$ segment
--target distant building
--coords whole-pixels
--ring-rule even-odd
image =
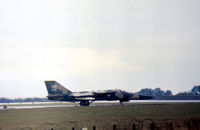
[[[177,94],[175,95],[178,96],[188,96],[195,95],[195,94],[189,91],[190,92],[180,92]]]

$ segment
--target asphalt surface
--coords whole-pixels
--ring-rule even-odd
[[[49,108],[66,107],[80,107],[79,103],[75,103],[57,102],[41,103],[37,102],[39,103],[13,103],[8,104],[2,103],[0,105],[0,110],[6,110],[23,109],[28,109],[45,108]],[[126,102],[122,104],[125,105],[156,105],[169,104],[186,103],[200,103],[200,100],[135,100],[137,101]],[[117,102],[94,102],[90,104],[90,107],[107,106],[114,106],[121,105],[120,103],[116,101]],[[6,105],[7,108],[4,108],[2,107]]]

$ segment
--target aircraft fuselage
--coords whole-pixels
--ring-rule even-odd
[[[80,102],[80,105],[83,106],[87,106],[91,103],[89,102],[98,101],[103,101],[101,100],[112,101],[118,100],[121,102],[119,103],[125,102],[131,100],[136,100],[149,99],[153,97],[149,96],[141,95],[140,94],[128,92],[121,90],[116,89],[114,90],[95,91],[89,92],[90,91],[76,92],[72,92],[61,85],[55,81],[45,81],[45,82],[47,89],[49,95],[47,96],[49,100],[58,101],[78,102]]]

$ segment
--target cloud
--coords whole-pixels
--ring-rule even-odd
[[[39,48],[41,49],[35,48],[12,48],[2,49],[1,53],[0,62],[1,76],[6,77],[10,77],[24,79],[28,78],[45,79],[49,77],[65,77],[78,76],[82,75],[87,76],[93,73],[100,72],[113,72],[124,73],[128,72],[130,73],[141,70],[141,68],[127,62],[120,58],[116,52],[112,51],[99,52],[93,49],[85,48],[77,48],[71,47],[73,48]]]

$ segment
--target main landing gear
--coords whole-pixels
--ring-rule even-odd
[[[80,101],[80,106],[89,106],[89,104],[90,104],[88,100],[82,100],[84,101]]]

